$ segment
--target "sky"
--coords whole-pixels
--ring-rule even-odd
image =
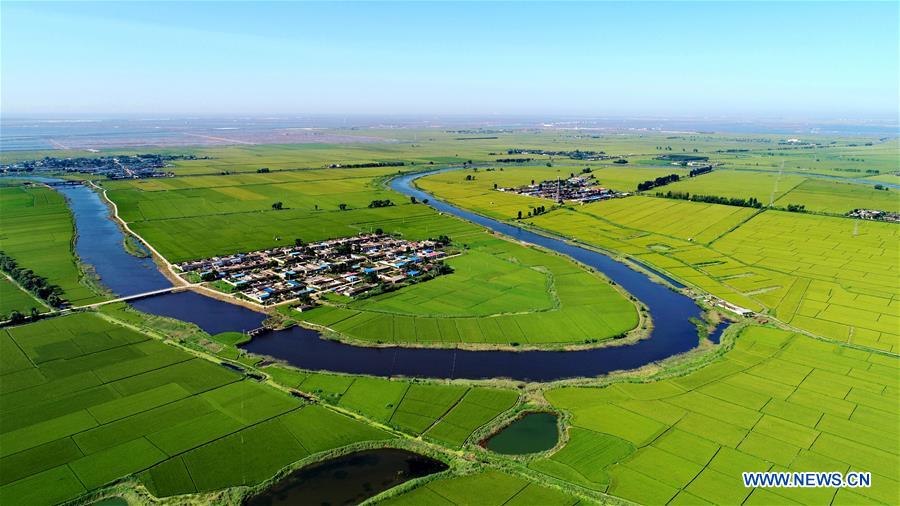
[[[121,115],[384,114],[537,115],[754,118],[822,118],[897,119],[900,97],[898,54],[900,3],[610,2],[421,2],[293,2],[255,3],[179,2],[20,3],[3,0],[0,6],[0,109],[3,115]]]

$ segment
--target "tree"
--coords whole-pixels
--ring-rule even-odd
[[[410,196],[410,200],[411,204],[417,204],[417,198],[414,196]]]
[[[422,203],[427,205],[429,203],[429,199],[425,198],[427,199],[423,199]]]
[[[343,203],[341,203],[339,204],[339,208],[341,211],[345,211],[347,208],[347,204]]]
[[[295,240],[294,242],[296,247],[301,247],[305,245],[305,242],[300,238],[295,238]]]
[[[11,323],[16,324],[21,323],[25,321],[25,317],[22,313],[17,310],[13,310],[10,314],[8,319]]]
[[[498,187],[497,183],[494,183],[493,186],[494,189],[496,190]]]
[[[382,228],[376,228],[375,230],[375,234],[380,235],[382,235],[384,233]]]
[[[32,321],[36,321],[39,319],[40,315],[37,309],[38,308],[32,307],[30,313],[30,318]]]
[[[394,206],[395,205],[391,200],[387,199],[381,200],[383,199],[375,199],[377,200],[372,200],[368,206],[370,208],[377,208]]]
[[[517,215],[517,219],[522,219],[522,212],[523,211],[519,210]]]
[[[283,204],[281,201],[277,201],[272,204],[271,207],[274,210],[279,210],[283,209]]]

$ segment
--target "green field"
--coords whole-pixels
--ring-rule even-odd
[[[142,490],[178,503],[238,502],[247,489],[223,490],[266,483],[281,470],[308,464],[337,450],[392,445],[444,459],[450,470],[383,494],[378,502],[408,504],[566,505],[628,501],[641,504],[897,504],[900,497],[900,304],[897,224],[840,218],[853,207],[900,210],[896,190],[875,190],[875,183],[897,183],[897,139],[803,136],[804,146],[788,145],[777,135],[646,133],[611,134],[574,130],[501,131],[486,136],[434,130],[344,131],[374,142],[172,149],[210,158],[175,162],[173,178],[101,182],[132,227],[173,262],[353,234],[378,228],[412,239],[449,235],[460,254],[447,260],[454,273],[370,298],[341,300],[301,313],[283,307],[279,316],[309,322],[362,342],[449,346],[564,346],[617,336],[639,325],[636,306],[601,277],[562,257],[510,241],[406,199],[381,185],[397,168],[325,169],[329,164],[405,161],[404,171],[473,160],[478,166],[419,179],[420,187],[459,206],[508,221],[523,211],[522,224],[548,230],[637,260],[681,280],[700,295],[711,294],[761,313],[715,346],[706,342],[693,353],[634,372],[552,384],[369,377],[299,370],[247,354],[235,346],[244,334],[208,335],[193,326],[128,310],[126,304],[0,329],[0,504],[53,504],[76,500],[118,482],[132,505],[149,502]],[[72,219],[60,194],[46,188],[0,187],[0,249],[62,288],[75,305],[101,300],[83,281],[71,250]],[[717,205],[640,195],[585,205],[562,206],[534,218],[527,213],[550,202],[493,190],[591,169],[603,186],[630,193],[644,180],[689,170],[656,158],[664,154],[699,154],[720,165],[714,172],[657,189],[727,197],[755,198],[778,207],[799,203],[817,214]],[[565,434],[558,448],[536,455],[509,457],[480,448],[479,441],[525,410],[560,410]],[[745,489],[742,471],[871,471],[871,489]],[[602,151],[629,160],[628,165],[537,155],[506,155],[511,148]],[[0,314],[36,304],[32,297],[0,278]],[[268,377],[258,381],[215,363],[227,359]],[[533,157],[529,164],[497,164],[496,158]],[[397,206],[369,210],[372,199],[392,199]],[[872,181],[866,185],[819,175]]]
[[[553,405],[574,414],[568,445],[548,459],[533,462],[530,467],[545,473],[639,503],[652,504],[670,502],[733,504],[741,503],[768,504],[795,501],[808,504],[839,503],[893,503],[900,494],[900,409],[896,401],[900,384],[900,365],[897,358],[838,346],[772,328],[748,327],[737,339],[735,349],[716,362],[686,376],[644,384],[620,383],[604,388],[560,388],[545,393]],[[741,481],[741,471],[867,471],[873,474],[871,489],[745,489]]]
[[[358,442],[390,438],[387,433],[324,408],[306,405],[285,393],[246,379],[234,372],[92,314],[77,314],[4,330],[0,333],[2,374],[0,378],[0,500],[5,504],[38,504],[64,502],[137,472],[153,494],[162,496],[215,490],[265,481],[278,470],[312,454]]]
[[[0,250],[15,259],[19,266],[30,269],[47,279],[52,284],[60,286],[63,290],[65,299],[75,306],[98,301],[99,297],[81,281],[83,276],[75,262],[72,246],[74,231],[73,219],[64,199],[60,194],[46,187],[5,186],[0,189]]]
[[[308,373],[287,369],[281,366],[271,366],[263,369],[279,384],[316,395],[334,404],[411,434],[420,435],[451,447],[461,447],[468,439],[471,434],[511,408],[518,399],[518,394],[511,390],[483,387],[476,387],[439,383],[419,384],[408,381],[368,377],[360,377],[323,373]]]
[[[893,351],[900,350],[900,308],[895,301],[898,297],[896,252],[900,249],[900,235],[895,224],[728,206],[649,197],[636,196],[584,205],[568,206],[528,219],[523,222],[621,254],[630,256],[705,291],[753,311],[764,312],[805,331],[831,339]],[[482,190],[458,183],[460,173],[451,172],[425,178],[420,185],[459,205],[481,212]],[[501,207],[527,197],[486,190]],[[728,183],[724,176],[717,182],[715,173],[694,178],[684,184],[712,181],[715,185]],[[473,192],[469,200],[466,191]]]
[[[404,494],[391,497],[378,503],[393,505],[458,505],[477,504],[489,506],[538,504],[544,506],[571,506],[579,502],[579,499],[556,489],[545,487],[527,480],[496,471],[490,470],[477,474],[447,478],[429,482]]]
[[[0,318],[4,318],[9,315],[13,310],[18,311],[24,314],[29,314],[32,308],[42,311],[46,310],[46,306],[30,294],[22,289],[16,284],[4,276],[0,276]]]

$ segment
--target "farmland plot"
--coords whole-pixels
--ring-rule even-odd
[[[73,218],[62,195],[46,187],[38,186],[17,186],[13,187],[0,187],[0,250],[15,259],[20,267],[30,269],[64,291],[64,299],[76,306],[101,300],[93,291],[81,282],[82,275],[76,263],[72,247],[74,232]]]
[[[430,482],[404,494],[387,499],[382,503],[393,505],[419,505],[423,504],[436,505],[472,504],[475,497],[479,498],[475,502],[487,506],[539,504],[549,506],[571,506],[577,503],[578,499],[561,491],[547,487],[497,471],[490,470],[481,473],[465,476],[447,478]]]
[[[724,503],[794,501],[804,503],[857,502],[893,503],[900,494],[900,431],[896,422],[900,414],[896,401],[900,364],[895,357],[856,350],[771,328],[748,326],[736,340],[735,348],[716,362],[686,376],[645,384],[616,384],[603,388],[564,388],[548,391],[547,398],[556,406],[570,411],[574,416],[568,445],[547,460],[532,463],[534,469],[577,483],[637,502],[654,503],[674,501]],[[740,476],[743,471],[779,471],[867,471],[873,473],[871,489],[744,489]]]
[[[241,375],[89,313],[81,313],[0,331],[0,498],[4,504],[31,504],[67,501],[137,472],[153,493],[161,496],[256,484],[272,476],[279,469],[309,455],[356,442],[390,438],[389,434],[321,407],[306,406],[281,391],[244,379]]]

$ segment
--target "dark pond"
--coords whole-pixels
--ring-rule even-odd
[[[395,190],[424,199],[440,211],[457,215],[520,240],[534,243],[567,255],[602,272],[638,298],[648,307],[655,324],[651,337],[630,345],[569,352],[557,351],[471,351],[447,349],[383,348],[359,347],[321,338],[318,332],[300,327],[259,335],[243,347],[249,351],[278,358],[305,369],[390,376],[478,379],[504,377],[520,380],[545,381],[567,378],[596,376],[618,370],[633,369],[693,349],[698,343],[697,331],[690,318],[700,318],[700,308],[689,298],[649,279],[646,275],[597,252],[463,211],[442,202],[412,187],[411,182],[421,174],[400,177],[391,183]],[[62,188],[72,208],[78,231],[76,250],[81,258],[95,267],[104,284],[119,294],[134,294],[166,287],[170,284],[156,269],[152,261],[127,254],[122,246],[123,234],[111,219],[106,207],[96,193],[85,187]],[[191,292],[183,292],[156,296],[134,301],[133,306],[142,311],[192,322],[211,334],[227,331],[244,331],[259,327],[266,315]]]
[[[487,449],[501,454],[516,455],[535,453],[551,449],[557,444],[559,435],[557,422],[558,418],[556,414],[545,412],[526,413],[516,420],[488,439],[484,445]]]
[[[394,449],[378,449],[358,452],[305,467],[292,473],[262,493],[245,501],[247,506],[304,505],[340,505],[357,504],[379,493],[410,480],[447,470],[447,466],[441,462],[409,451]]]

